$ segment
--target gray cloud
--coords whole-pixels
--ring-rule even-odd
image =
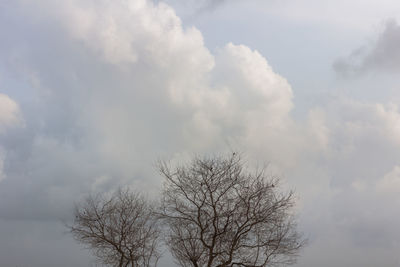
[[[224,6],[225,5],[233,3],[238,2],[238,0],[167,0],[163,2],[165,2],[179,9],[183,8],[187,14],[187,15],[192,16],[196,16],[201,15],[205,13],[212,12]],[[157,0],[157,2],[162,2],[158,0]]]
[[[226,0],[206,0],[203,6],[203,10],[208,10],[212,9],[211,10],[216,8],[221,5],[226,3],[228,1]],[[231,1],[233,0],[229,0]]]
[[[0,43],[0,69],[2,100],[7,99],[0,108],[8,107],[1,114],[0,154],[2,179],[0,185],[0,265],[55,266],[58,259],[66,266],[88,266],[91,260],[63,231],[62,220],[70,220],[72,204],[90,191],[109,191],[119,185],[129,185],[156,196],[161,182],[153,167],[156,158],[165,157],[182,160],[195,153],[210,153],[226,150],[227,144],[246,152],[250,162],[270,162],[273,170],[284,174],[287,187],[295,187],[299,195],[301,226],[311,238],[311,242],[298,266],[394,266],[400,244],[396,243],[398,216],[390,217],[400,197],[389,190],[398,182],[400,113],[396,104],[364,103],[345,98],[334,99],[309,111],[306,118],[292,119],[294,92],[286,79],[276,73],[261,54],[243,45],[228,44],[212,54],[204,45],[202,34],[195,28],[185,28],[170,6],[143,0],[119,1],[62,1],[8,1],[0,11],[0,28],[5,41]],[[376,240],[378,228],[388,229]],[[391,244],[384,252],[381,245],[386,242]],[[338,257],[336,251],[343,251],[343,257]]]
[[[334,70],[340,75],[347,77],[355,76],[366,73],[370,71],[384,71],[395,72],[400,69],[400,27],[394,19],[387,22],[384,29],[372,44],[363,46],[353,51],[348,57],[337,60],[333,65]]]
[[[201,33],[195,28],[183,29],[180,20],[169,6],[161,3],[156,5],[144,0],[83,2],[79,1],[66,1],[61,4],[44,0],[39,2],[21,1],[10,2],[2,9],[0,30],[7,41],[0,44],[1,107],[0,126],[0,172],[0,233],[4,233],[0,247],[5,248],[9,242],[37,260],[31,261],[12,253],[2,253],[0,265],[17,264],[33,266],[54,266],[58,253],[77,253],[75,249],[52,248],[53,254],[47,255],[49,243],[60,241],[71,246],[70,240],[59,233],[61,227],[54,226],[70,219],[73,203],[89,192],[110,190],[120,185],[129,185],[155,196],[161,184],[153,165],[159,157],[185,158],[193,153],[218,151],[230,143],[243,147],[260,145],[255,140],[263,136],[263,146],[283,144],[277,137],[291,129],[292,90],[286,80],[274,72],[262,56],[248,47],[229,44],[214,55],[204,46]],[[74,256],[65,256],[64,266],[85,266],[87,259],[77,264]],[[270,152],[272,158],[284,161],[281,151]],[[13,224],[26,229],[35,229],[34,234],[16,230]],[[48,227],[47,239],[40,239]],[[24,127],[17,127],[19,120],[24,121]],[[35,249],[29,246],[36,241]]]

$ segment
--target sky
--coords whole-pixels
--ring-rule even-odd
[[[210,155],[235,150],[243,152],[248,163],[254,165],[267,164],[270,172],[281,177],[283,190],[295,189],[299,229],[309,241],[301,252],[296,267],[377,266],[400,266],[400,113],[400,2],[392,0],[149,0],[2,0],[0,7],[0,265],[26,267],[74,266],[78,267],[95,266],[94,257],[71,238],[64,225],[72,220],[73,205],[90,193],[109,192],[120,186],[129,186],[156,198],[163,182],[154,165],[159,158],[181,163],[195,155]],[[160,266],[175,267],[167,252]]]

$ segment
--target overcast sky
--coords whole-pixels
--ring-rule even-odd
[[[353,267],[400,266],[400,89],[400,2],[396,0],[189,0],[95,0],[2,0],[0,7],[0,265],[6,267],[79,267],[94,266],[93,258],[66,233],[65,223],[71,220],[73,203],[91,192],[105,192],[126,184],[156,197],[162,181],[154,167],[157,159],[185,160],[196,154],[224,153],[233,149],[245,152],[247,161],[256,164],[268,163],[272,172],[282,177],[283,187],[295,189],[298,200],[299,228],[309,240],[295,267]],[[161,266],[174,266],[166,255]]]

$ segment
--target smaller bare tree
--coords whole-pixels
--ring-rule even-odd
[[[84,201],[76,206],[74,214],[75,218],[73,225],[68,227],[76,240],[85,245],[92,250],[99,260],[104,264],[112,266],[125,267],[145,267],[156,266],[160,256],[159,245],[160,228],[154,216],[154,207],[142,195],[132,192],[128,189],[123,190],[119,189],[110,196],[106,197],[105,195],[90,196]]]
[[[186,267],[232,267],[236,266],[249,267],[261,267],[294,263],[297,254],[304,242],[296,230],[296,226],[292,212],[294,201],[292,192],[285,194],[278,192],[277,179],[268,177],[263,170],[258,172],[247,172],[239,154],[233,153],[230,157],[198,158],[194,159],[190,164],[173,168],[164,163],[160,163],[160,170],[165,179],[161,215],[168,227],[167,238],[167,245],[179,265]]]

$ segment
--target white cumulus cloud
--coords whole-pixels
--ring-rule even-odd
[[[14,101],[8,96],[4,94],[0,93],[0,134],[4,134],[8,128],[11,128],[22,125],[22,120],[20,110],[18,104]],[[0,143],[0,182],[7,177],[4,172],[4,168],[5,152]]]
[[[8,96],[4,94],[0,93],[0,133],[4,132],[7,128],[16,126],[21,124],[22,123],[21,116],[18,104]]]
[[[367,194],[390,169],[399,164],[400,115],[396,104],[363,102],[345,98],[334,99],[306,111],[305,117],[292,115],[296,112],[295,99],[296,91],[285,78],[274,70],[264,55],[246,46],[230,43],[211,51],[205,46],[202,33],[194,27],[185,27],[172,8],[165,4],[147,0],[79,1],[24,0],[7,2],[7,15],[0,9],[2,21],[0,28],[6,41],[0,43],[0,75],[16,101],[0,94],[0,135],[2,147],[0,169],[7,174],[0,187],[0,221],[19,221],[27,230],[33,220],[44,229],[48,222],[70,217],[73,202],[90,191],[106,191],[119,185],[129,184],[151,194],[158,192],[161,182],[153,165],[158,158],[184,158],[193,154],[221,152],[230,148],[242,150],[258,163],[271,162],[301,195],[302,225],[316,236],[318,245],[334,236],[338,238],[334,243],[359,252],[363,249],[343,237],[359,242],[365,240],[363,233],[369,229],[374,233],[381,225],[392,227],[383,219],[366,224],[364,219],[372,218],[369,211],[359,212],[365,203],[374,202]],[[8,243],[20,245],[22,241],[16,237],[15,230],[9,233],[0,227],[0,232],[9,234],[0,243],[0,258],[10,265],[52,266],[53,260],[72,267],[67,249],[63,249],[63,259],[41,257],[14,257]],[[312,262],[319,262],[317,253],[305,258]],[[350,252],[344,263],[355,262],[356,258]],[[57,243],[57,234],[49,231],[48,238]],[[363,228],[352,235],[345,231]],[[41,239],[34,236],[32,243],[41,243]],[[26,127],[13,127],[22,123],[21,113]],[[393,239],[388,235],[383,235],[381,241]],[[388,178],[388,183],[395,183],[397,178]],[[320,251],[311,243],[312,251]],[[366,235],[370,242],[374,235]]]

